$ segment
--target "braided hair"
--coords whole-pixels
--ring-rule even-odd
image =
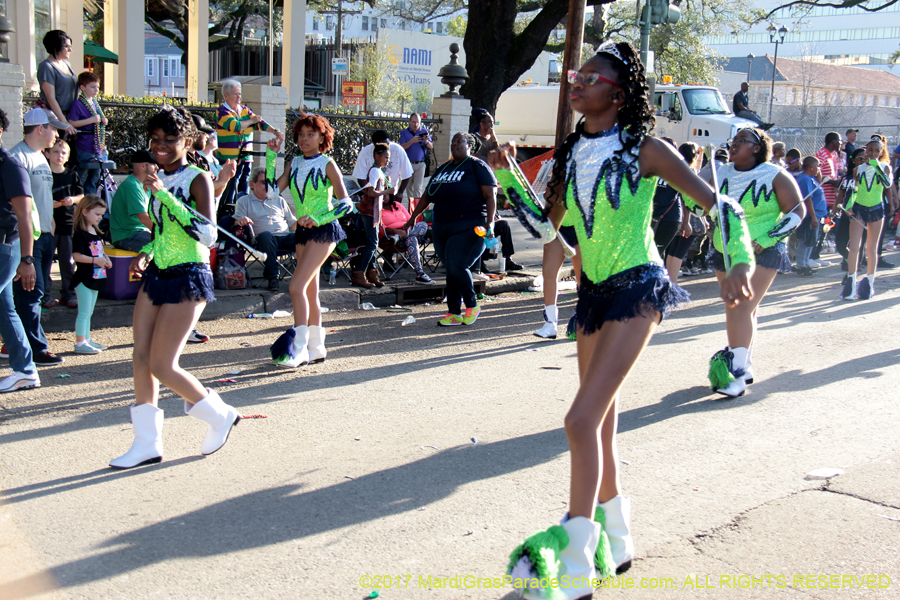
[[[149,119],[147,123],[147,131],[148,135],[152,135],[153,131],[160,128],[165,134],[186,138],[188,150],[198,135],[198,131],[192,117],[190,112],[181,106],[164,105],[162,109]]]
[[[625,99],[618,111],[617,119],[622,149],[615,151],[611,160],[613,169],[617,170],[624,163],[634,165],[644,139],[655,126],[655,116],[650,104],[649,89],[645,74],[645,70],[638,53],[632,45],[626,42],[604,44],[600,47],[594,57],[605,60],[616,75],[616,79],[624,92]],[[584,117],[581,117],[574,131],[554,153],[554,162],[548,187],[552,190],[560,189],[565,183],[567,164],[573,148],[584,133]],[[562,205],[564,197],[554,197],[555,193],[551,192],[548,202]]]

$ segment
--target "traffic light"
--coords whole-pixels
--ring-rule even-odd
[[[676,6],[668,4],[668,0],[648,0],[650,7],[650,23],[654,25],[663,24],[676,24],[680,19],[681,15],[680,11]]]

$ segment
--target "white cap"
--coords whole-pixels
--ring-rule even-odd
[[[24,118],[24,126],[36,126],[49,124],[58,129],[64,129],[69,126],[59,121],[51,112],[41,108],[34,108],[25,113]]]

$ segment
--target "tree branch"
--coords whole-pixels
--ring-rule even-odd
[[[870,8],[864,5],[865,0],[847,0],[841,3],[821,2],[814,0],[795,0],[786,4],[777,7],[765,15],[766,20],[780,10],[794,6],[801,5],[817,7],[851,8],[855,7],[867,12],[877,12],[895,4],[900,0],[890,0],[884,4],[875,8]]]

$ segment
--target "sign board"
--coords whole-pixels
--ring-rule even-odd
[[[366,82],[346,81],[342,81],[342,96],[346,98],[365,98],[366,94]]]
[[[344,58],[336,57],[332,59],[332,75],[346,76],[348,73],[348,59]]]
[[[365,105],[365,98],[353,98],[343,97],[342,101],[344,105],[348,105],[363,106]]]

